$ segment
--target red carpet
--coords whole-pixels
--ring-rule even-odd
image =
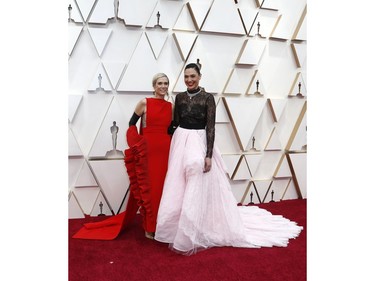
[[[276,215],[281,215],[296,222],[304,228],[299,237],[291,240],[287,248],[271,248],[249,249],[226,247],[208,249],[191,256],[184,256],[176,254],[168,249],[168,245],[145,238],[141,225],[141,219],[138,214],[135,222],[126,229],[113,241],[94,240],[72,239],[72,235],[80,229],[83,223],[101,221],[104,217],[99,217],[69,220],[69,281],[122,281],[126,280],[159,281],[190,281],[203,280],[207,281],[214,280],[225,281],[246,280],[269,281],[303,281],[307,279],[306,246],[306,235],[307,231],[306,218],[306,208],[307,200],[288,200],[280,202],[262,204],[256,205],[267,210]]]

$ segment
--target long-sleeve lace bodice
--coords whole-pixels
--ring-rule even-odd
[[[189,129],[206,129],[207,148],[206,157],[212,158],[213,147],[215,138],[215,121],[216,107],[214,98],[212,94],[208,93],[201,89],[201,91],[196,95],[192,97],[188,96],[187,92],[178,93],[175,100],[174,121],[174,125]]]

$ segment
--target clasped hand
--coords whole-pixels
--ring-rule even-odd
[[[205,158],[204,173],[211,171],[209,170],[211,170],[212,162],[211,158],[207,157]]]

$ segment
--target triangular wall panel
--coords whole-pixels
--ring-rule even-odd
[[[74,48],[83,29],[83,27],[81,26],[73,26],[69,25],[68,30],[69,39],[68,46],[68,55],[70,56],[73,52]]]
[[[140,27],[145,25],[149,19],[154,9],[154,8],[158,1],[156,0],[145,0],[141,1],[127,0],[120,0],[119,2],[118,17],[124,20],[125,24],[131,26],[136,26]]]
[[[173,34],[173,38],[174,38],[179,51],[181,56],[182,60],[187,60],[193,47],[198,35],[194,33],[180,32],[174,32]]]
[[[274,124],[271,112],[269,108],[270,107],[265,106],[262,112],[251,137],[251,138],[246,147],[246,150],[251,150],[249,149],[256,150],[263,150],[265,147],[269,139],[271,134],[274,127]]]
[[[113,61],[103,61],[102,63],[106,73],[108,76],[108,77],[113,89],[116,89],[120,80],[121,76],[121,75],[126,68],[127,65],[125,63]]]
[[[306,97],[307,95],[307,90],[304,78],[303,77],[302,72],[298,72],[294,80],[289,93],[289,96]]]
[[[119,22],[115,25],[109,25],[113,30],[102,54],[101,58],[101,62],[115,62],[123,64],[128,64],[132,57],[141,38],[144,33],[142,29],[138,28],[121,26]]]
[[[118,91],[153,91],[151,80],[154,74],[158,72],[157,69],[157,63],[145,33],[143,33],[130,62],[127,67],[126,71],[123,76],[118,87]],[[143,61],[147,61],[148,63],[147,67],[143,68],[139,68],[139,66]],[[148,77],[148,83],[143,83],[141,77]]]
[[[304,67],[305,65],[306,58],[307,54],[307,45],[303,43],[292,43],[291,46],[294,57],[296,64],[297,67]]]
[[[296,137],[298,131],[305,115],[307,107],[307,105],[306,101],[305,101],[301,110],[294,124],[294,126],[291,132],[285,149],[288,150],[290,150],[293,143]],[[304,139],[302,134],[301,133],[302,138],[302,142],[305,142],[305,139]],[[303,129],[301,130],[306,129],[306,127],[305,125]]]
[[[267,196],[269,191],[272,184],[272,180],[262,180],[260,181],[254,181],[254,185],[257,191],[262,203],[265,203],[268,202],[264,200],[269,196]]]
[[[83,157],[69,157],[68,160],[68,190],[71,191],[74,187],[76,181],[78,177],[82,167],[85,160]]]
[[[281,200],[285,189],[276,187],[273,183],[275,183],[272,181],[267,192],[264,197],[263,200],[264,203],[275,202],[277,202]]]
[[[96,71],[88,88],[88,91],[93,91],[93,92],[97,91],[101,91],[110,92],[112,89],[111,84],[107,76],[107,74],[102,64],[100,63]]]
[[[257,187],[254,181],[251,181],[250,187],[247,194],[245,201],[250,203],[251,202],[257,204],[262,203],[260,194],[259,193],[257,189]]]
[[[156,73],[161,72],[165,73],[169,78],[170,83],[169,90],[171,92],[179,71],[181,71],[184,62],[182,61],[179,53],[173,38],[169,35],[157,61],[154,56],[145,34],[143,34],[135,50],[118,87],[117,91],[129,91],[133,93],[138,92],[153,92],[152,82],[152,78]],[[144,61],[147,61],[147,67],[139,67],[144,66]],[[182,89],[186,91],[186,86]]]
[[[82,95],[75,95],[69,94],[71,95],[68,95],[69,102],[68,117],[69,122],[72,122],[79,106],[81,102],[82,98]]]
[[[220,33],[232,34],[241,35],[245,35],[245,31],[240,17],[235,3],[232,1],[214,1],[212,5],[205,21],[201,29],[201,31]],[[223,11],[225,11],[225,16],[223,16]]]
[[[231,123],[217,123],[215,127],[215,145],[219,148],[221,153],[232,154],[238,153],[241,151],[234,131],[232,126]]]
[[[81,13],[83,17],[85,22],[87,22],[89,15],[93,8],[96,1],[97,0],[75,0]]]
[[[68,139],[68,143],[69,147],[68,156],[75,156],[75,157],[79,156],[83,156],[83,154],[79,145],[74,135],[74,134],[70,128],[69,127]]]
[[[286,157],[283,155],[276,169],[274,174],[274,178],[291,178],[292,176],[290,168]]]
[[[114,210],[112,214],[112,212],[110,206],[108,205],[106,200],[101,192],[100,191],[94,203],[90,215],[90,216],[95,217],[103,215],[103,219],[105,219],[105,216],[110,216],[117,213]]]
[[[230,180],[230,182],[232,189],[233,194],[235,198],[238,203],[241,203],[243,199],[245,194],[249,189],[248,187],[250,182],[249,180],[239,180],[233,181],[235,180]]]
[[[108,202],[112,209],[115,213],[119,210],[122,200],[126,193],[127,189],[129,185],[129,181],[125,166],[123,158],[120,160],[104,160],[90,161],[90,163],[98,181],[102,192],[105,196]]]
[[[168,37],[168,33],[169,32],[158,29],[155,29],[151,30],[147,30],[146,33],[145,33],[156,60],[158,59],[162,49],[164,46]]]
[[[187,2],[187,6],[189,10],[193,20],[196,30],[200,30],[206,18],[210,8],[213,2],[212,0],[189,0],[191,1]]]
[[[183,5],[182,1],[158,1],[150,17],[146,26],[147,28],[158,26],[158,24],[164,29],[171,29],[175,23],[183,7]]]
[[[88,22],[91,23],[102,24],[106,24],[108,20],[113,18],[115,17],[114,10],[114,2],[111,0],[97,0],[97,1],[92,13]]]
[[[254,175],[253,174],[254,179],[259,180],[263,180],[272,179],[278,163],[280,162],[280,158],[282,157],[283,153],[283,151],[263,151],[263,156]]]
[[[274,11],[266,10],[260,10],[252,27],[249,31],[249,35],[252,36],[259,36],[263,38],[268,38],[271,34],[271,33],[275,26],[278,19],[278,13]]]
[[[286,200],[285,195],[289,186],[293,185],[292,178],[290,177],[288,178],[284,178],[274,179],[271,188],[275,191],[274,198],[279,198],[279,200]],[[294,198],[296,198],[295,196]]]
[[[175,24],[173,28],[173,30],[191,31],[195,31],[196,29],[192,18],[190,13],[189,9],[186,4],[185,4],[182,9]]]
[[[101,125],[89,154],[89,158],[104,159],[120,158],[124,156],[123,152],[125,149],[125,142],[124,142],[129,120],[125,116],[121,109],[116,96],[114,96],[112,101],[104,118]],[[118,132],[112,134],[112,129],[113,125],[118,127]]]
[[[248,31],[250,30],[256,19],[259,12],[259,10],[255,3],[255,1],[237,1],[237,4],[238,12],[240,16],[244,26],[245,30]]]
[[[229,175],[230,178],[233,179],[233,176],[240,158],[242,156],[240,155],[234,155],[226,154],[222,154],[222,156],[223,160],[227,167],[227,171]]]
[[[295,30],[292,36],[292,39],[295,40],[306,40],[307,38],[307,21],[306,17],[307,11],[307,6],[305,6]]]
[[[209,93],[221,93],[229,76],[230,72],[233,68],[233,62],[237,53],[241,48],[244,38],[235,36],[229,40],[221,40],[220,36],[209,34],[200,34],[198,37],[191,52],[186,64],[192,62],[197,63],[198,58],[201,65],[201,78],[200,85],[206,89]],[[176,85],[173,88],[175,92],[179,92],[187,90],[183,78],[183,67],[180,70],[180,75]],[[234,50],[230,52],[227,50]]]
[[[244,155],[242,155],[240,159],[236,168],[236,170],[233,176],[233,180],[246,180],[251,178],[251,176],[248,165],[247,164],[246,159]]]
[[[306,103],[306,99],[298,98],[287,98],[287,104],[285,110],[280,118],[276,128],[277,132],[283,148],[284,149],[288,150],[292,142],[297,129],[299,125],[298,122],[300,122],[305,110],[307,109]]]
[[[74,193],[71,193],[71,195],[69,199],[68,208],[68,215],[69,219],[84,218],[84,213],[79,204],[76,197],[75,198]]]
[[[265,86],[264,85],[259,71],[257,70],[255,70],[252,77],[246,90],[246,94],[249,95],[254,95],[259,97],[266,96]]]
[[[294,1],[293,8],[287,8],[287,6],[281,6],[278,11],[279,15],[279,20],[276,25],[275,28],[270,36],[272,38],[278,39],[285,40],[291,39],[299,22],[304,11],[306,5],[306,1]]]
[[[258,168],[260,162],[262,158],[262,154],[258,153],[256,154],[246,154],[245,156],[251,175],[251,177],[254,177]]]
[[[302,150],[305,148],[303,147],[307,145],[307,134],[306,136],[307,130],[307,125],[306,114],[305,112],[302,120],[299,126],[296,134],[291,145],[290,150],[294,150],[299,151],[297,150]]]
[[[76,188],[74,189],[74,193],[84,213],[84,214],[89,215],[92,211],[94,205],[100,191],[101,190],[97,187],[88,187],[84,188]]]
[[[220,98],[216,106],[216,123],[230,123],[230,120],[226,109],[223,100],[222,102],[222,98]]]
[[[94,187],[98,187],[98,185],[91,170],[86,161],[85,161],[82,166],[76,181],[74,186],[79,188]]]
[[[266,41],[265,41],[261,39],[246,39],[239,55],[236,61],[236,65],[250,65],[248,66],[258,65],[260,61],[262,55],[266,46]]]
[[[268,104],[270,107],[272,113],[273,119],[274,117],[274,122],[278,122],[279,121],[281,116],[285,109],[287,102],[287,100],[285,99],[277,99],[272,98],[268,99]]]
[[[280,138],[277,131],[277,127],[274,127],[274,128],[266,145],[264,149],[264,150],[268,151],[277,150],[281,150],[283,149]]]
[[[106,28],[97,28],[89,27],[88,30],[91,38],[94,44],[96,49],[99,56],[101,56],[112,32],[112,29]]]
[[[248,88],[250,81],[251,77],[255,74],[253,69],[245,68],[233,68],[231,72],[227,82],[223,90],[224,95],[225,94],[235,94],[239,95],[241,94],[245,94]]]
[[[282,199],[283,200],[287,200],[299,198],[299,196],[298,194],[295,186],[293,181],[292,179],[284,192]]]
[[[225,97],[227,98],[223,98],[224,101],[231,120],[233,123],[236,134],[238,138],[241,149],[244,150],[249,142],[259,118],[263,110],[266,100],[264,99],[255,99],[241,98],[243,99]]]

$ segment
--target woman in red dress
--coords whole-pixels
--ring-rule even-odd
[[[115,239],[121,231],[124,228],[133,220],[138,210],[143,217],[143,227],[147,238],[153,239],[156,228],[156,221],[166,173],[168,165],[169,152],[171,140],[171,135],[167,132],[172,121],[173,109],[173,104],[165,99],[168,94],[169,78],[163,73],[158,73],[153,78],[152,83],[154,90],[154,96],[149,98],[145,98],[139,101],[129,122],[129,128],[126,134],[127,141],[129,148],[125,150],[125,156],[124,160],[130,183],[130,191],[127,206],[125,211],[100,222],[86,223],[72,238],[88,239],[109,240]],[[135,125],[141,117],[139,134]]]
[[[136,124],[139,118],[141,118],[140,133],[145,139],[147,147],[147,159],[148,164],[147,171],[150,189],[151,212],[144,214],[144,224],[145,234],[147,238],[153,239],[156,228],[156,220],[165,177],[168,166],[168,160],[171,137],[168,133],[168,128],[171,123],[173,112],[172,104],[164,99],[168,94],[169,78],[163,73],[158,73],[153,78],[152,82],[154,90],[154,97],[142,99],[136,106],[134,113],[129,123],[130,128]]]

